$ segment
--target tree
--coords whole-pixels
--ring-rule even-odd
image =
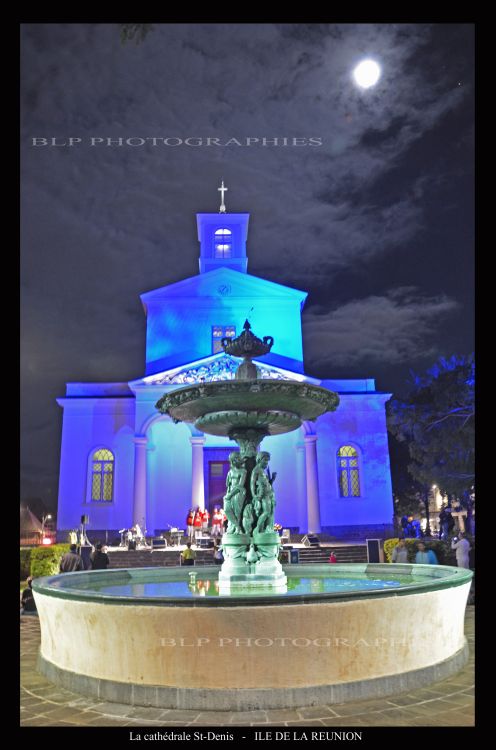
[[[403,399],[391,399],[387,404],[388,430],[401,442],[406,442],[411,460],[408,470],[412,477],[425,488],[436,483],[443,493],[457,496],[465,503],[470,502],[470,493],[474,483],[474,411],[475,365],[473,354],[466,356],[452,356],[449,360],[441,359],[422,376],[412,374],[409,394]]]

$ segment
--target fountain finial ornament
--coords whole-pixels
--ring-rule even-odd
[[[221,345],[225,353],[238,357],[242,357],[243,361],[238,368],[235,374],[235,379],[240,380],[257,379],[257,371],[256,366],[251,362],[252,358],[262,356],[270,352],[274,342],[273,336],[265,336],[261,340],[252,333],[250,322],[246,319],[244,323],[242,333],[236,338],[232,338],[224,337],[221,341]]]

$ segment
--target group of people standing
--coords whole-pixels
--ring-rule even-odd
[[[216,505],[212,517],[207,509],[202,509],[198,505],[196,510],[190,509],[186,519],[186,524],[188,537],[191,541],[202,533],[208,532],[210,527],[210,519],[211,521],[211,535],[214,537],[222,535],[227,523],[227,519],[224,510]]]
[[[75,544],[71,544],[69,551],[64,554],[60,560],[59,573],[73,572],[85,570],[84,562],[81,556],[78,552],[78,548]],[[109,557],[104,546],[98,541],[90,555],[90,570],[108,569],[110,562]]]
[[[470,569],[469,555],[471,547],[470,542],[462,531],[458,537],[453,537],[450,548],[456,552],[456,561],[458,567]],[[428,549],[423,542],[418,542],[416,546],[415,564],[439,564],[438,559],[433,549]],[[392,552],[392,563],[408,563],[408,549],[405,539],[400,539],[397,545]]]
[[[452,515],[452,508],[448,505],[444,505],[439,514],[439,531],[438,535],[440,539],[448,540],[452,534],[455,527],[455,521]],[[404,515],[401,519],[402,534],[403,538],[420,538],[423,536],[420,521],[416,519],[411,515]]]
[[[417,549],[415,559],[415,564],[440,564],[434,551],[434,550],[426,548],[426,545],[422,542],[420,542],[416,545]],[[408,563],[408,548],[405,539],[400,539],[397,545],[392,552],[392,563]]]

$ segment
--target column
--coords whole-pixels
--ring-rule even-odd
[[[138,523],[142,529],[146,529],[146,504],[147,490],[146,486],[147,444],[148,441],[146,436],[135,436],[134,440],[135,446],[134,494],[133,499],[133,525]]]
[[[190,440],[192,447],[192,474],[191,507],[195,509],[198,505],[202,511],[205,509],[204,475],[203,446],[205,442],[205,436],[192,436]]]
[[[317,435],[306,435],[304,439],[305,449],[306,478],[307,488],[307,511],[308,533],[321,533],[318,476],[317,453],[316,445],[317,439]]]
[[[306,478],[305,455],[305,447],[304,443],[299,443],[295,445],[296,451],[296,486],[297,496],[298,522],[300,533],[305,529],[307,529],[307,497]]]

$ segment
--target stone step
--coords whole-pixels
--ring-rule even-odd
[[[152,552],[144,550],[136,551],[119,551],[109,552],[110,568],[161,567],[179,566],[180,562],[180,550],[169,551],[157,550]],[[358,563],[367,562],[367,549],[365,545],[348,545],[341,547],[335,547],[334,551],[338,562],[347,563]],[[305,547],[299,549],[299,560],[301,564],[314,564],[327,563],[330,553],[330,547],[318,548]],[[213,565],[213,550],[197,550],[195,566]]]

